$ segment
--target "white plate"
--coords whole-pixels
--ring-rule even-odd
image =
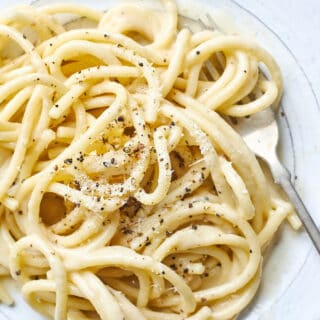
[[[320,197],[315,194],[320,191],[320,171],[318,165],[320,161],[320,108],[305,73],[283,41],[269,28],[263,22],[232,0],[177,0],[183,13],[194,18],[210,13],[218,24],[225,25],[225,13],[232,16],[238,26],[255,36],[262,46],[269,50],[275,57],[281,67],[284,76],[285,90],[282,105],[285,115],[279,120],[281,132],[281,145],[280,150],[283,161],[290,170],[298,190],[319,226],[320,223]],[[318,289],[320,285],[320,263],[309,240],[304,231],[298,233],[294,232],[285,224],[283,230],[272,252],[265,260],[262,284],[257,296],[251,305],[242,315],[239,319],[254,320],[299,320],[320,320],[320,308],[314,300],[318,295]],[[15,288],[16,307],[7,307],[0,304],[0,319],[24,319],[43,320],[41,316],[31,310],[22,299]],[[103,10],[119,0],[79,0],[74,2],[93,5]],[[0,9],[20,3],[27,3],[31,1],[1,0]],[[150,4],[150,0],[140,1]],[[47,0],[40,1],[45,3],[52,2]],[[11,282],[10,287],[17,287]]]

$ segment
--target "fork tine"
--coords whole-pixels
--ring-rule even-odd
[[[198,19],[198,23],[200,24],[202,28],[208,29],[213,31],[218,30],[219,30],[219,28],[215,21],[211,15],[207,13],[206,15],[207,21],[208,22],[203,22],[205,21],[201,18]]]
[[[207,70],[207,71],[210,75],[210,76],[215,82],[220,76],[220,75],[218,71],[214,65],[210,60],[208,60],[205,62],[205,66]]]
[[[208,13],[206,16],[208,20],[209,24],[205,23],[203,19],[200,18],[196,20],[180,15],[180,23],[183,28],[187,28],[191,33],[195,33],[199,31],[199,27],[201,30],[206,29],[207,29],[212,31],[217,30],[216,24],[213,19]],[[220,76],[220,74],[217,69],[214,65],[210,60],[207,60],[203,66],[202,73],[201,71],[201,76],[205,79],[209,81],[216,81]]]
[[[220,75],[217,69],[214,65],[210,60],[207,60],[203,67],[205,67],[207,72],[205,72],[209,75],[209,79],[215,81],[220,77]],[[209,23],[205,23],[200,17],[198,20],[199,26],[200,24],[202,28],[207,29],[213,31],[218,30],[217,26],[212,16],[207,13],[206,15],[208,22]]]
[[[210,14],[207,13],[206,15],[208,22],[207,28],[208,27],[210,29],[215,30],[219,30],[219,27],[218,26]]]
[[[188,29],[191,33],[195,33],[198,32],[203,29],[203,26],[199,24],[200,23],[196,20],[183,15],[179,15],[179,25],[181,29],[182,27]]]
[[[197,22],[198,22],[201,27],[201,28],[206,29],[210,29],[208,27],[201,18],[198,18]]]

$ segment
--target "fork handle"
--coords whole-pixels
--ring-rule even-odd
[[[304,204],[301,198],[295,188],[290,179],[291,175],[287,169],[278,161],[272,167],[271,165],[271,169],[274,179],[277,184],[281,185],[284,190],[293,204],[296,210],[298,215],[302,222],[305,228],[319,254],[320,254],[320,233],[319,229]]]

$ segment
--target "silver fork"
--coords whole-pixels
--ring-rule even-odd
[[[271,107],[259,113],[251,116],[250,117],[240,118],[235,122],[231,122],[233,127],[242,137],[248,146],[254,153],[268,164],[275,182],[281,186],[294,206],[298,215],[318,252],[320,255],[320,232],[319,230],[291,181],[291,173],[280,163],[277,153],[277,147],[279,139],[279,134],[275,111]],[[217,28],[211,16],[207,15],[209,25],[204,23],[202,20],[197,21],[184,17],[182,19],[181,23],[186,24],[189,29],[193,32],[203,29],[209,29],[213,30]],[[208,60],[206,68],[207,74],[210,74],[210,63]]]
[[[237,123],[232,126],[237,130],[244,140],[249,148],[259,157],[263,159],[268,164],[273,176],[275,182],[281,186],[294,206],[298,215],[318,252],[320,255],[320,234],[319,230],[291,181],[291,173],[280,163],[277,153],[277,148],[279,137],[278,124],[277,126],[276,115],[272,108],[269,108],[259,113],[251,116],[248,118],[237,119]]]

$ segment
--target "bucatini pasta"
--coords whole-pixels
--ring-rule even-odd
[[[147,319],[216,319],[234,319],[254,297],[260,282],[263,253],[281,223],[293,214],[293,209],[237,133],[229,124],[229,118],[246,117],[278,103],[282,92],[282,81],[278,66],[272,57],[254,42],[239,35],[225,35],[216,30],[203,30],[195,34],[186,27],[178,27],[177,7],[174,1],[164,0],[161,12],[133,3],[120,5],[104,13],[77,5],[60,4],[41,7],[21,6],[1,14],[0,29],[0,268],[2,279],[9,275],[19,283],[25,300],[38,311],[54,319],[124,319],[128,320]],[[13,302],[5,288],[1,286],[0,299],[9,305]],[[259,67],[262,63],[267,71],[264,75]]]

